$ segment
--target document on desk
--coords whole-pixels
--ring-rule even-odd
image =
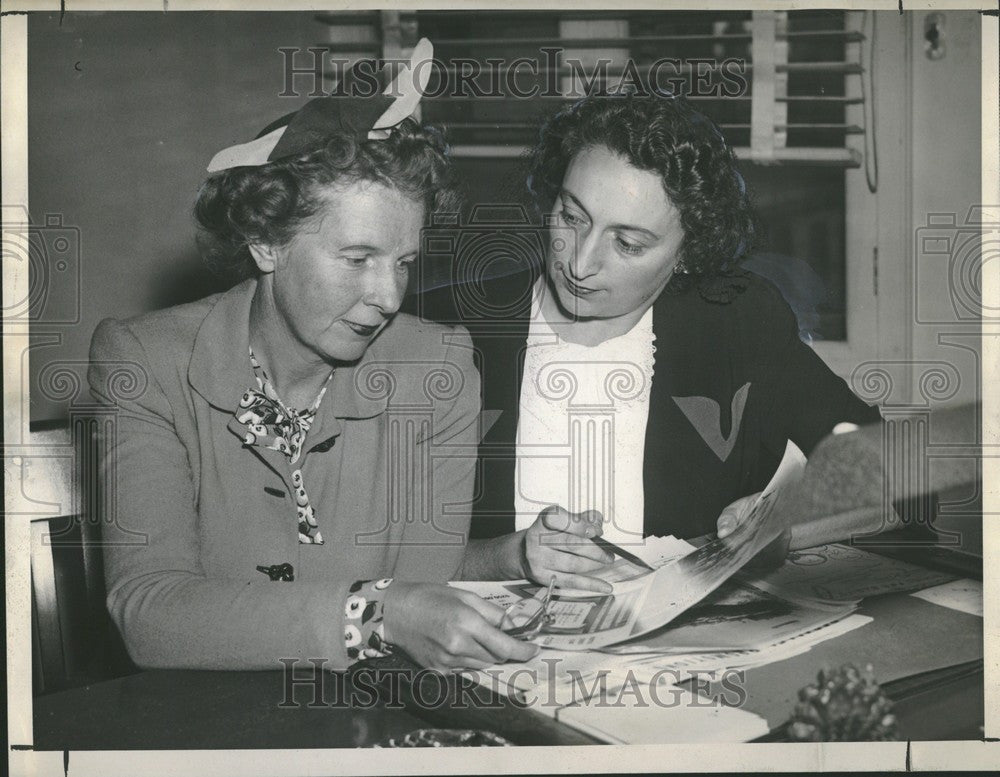
[[[479,684],[506,694],[532,710],[585,732],[602,741],[617,744],[648,744],[680,742],[745,741],[767,733],[767,722],[758,715],[727,706],[719,700],[696,696],[687,688],[677,685],[695,676],[702,682],[716,675],[715,670],[728,654],[673,656],[658,654],[643,656],[616,656],[589,651],[554,651],[543,651],[528,663],[499,665],[480,672],[468,672]]]
[[[667,744],[678,743],[691,744],[745,742],[766,735],[769,730],[768,722],[761,716],[734,706],[728,706],[717,699],[707,699],[677,685],[658,691],[659,698],[669,701],[662,704],[650,704],[633,694],[620,694],[614,709],[609,709],[607,703],[580,703],[559,709],[555,716],[557,720],[611,744]]]
[[[968,579],[959,579],[912,593],[913,596],[938,605],[979,617],[983,617],[983,581]]]
[[[836,609],[784,598],[777,595],[740,586],[729,581],[717,591],[664,626],[638,639],[623,644],[608,646],[605,650],[618,653],[639,653],[653,651],[680,653],[700,651],[753,650],[770,645],[842,619],[856,610],[854,603],[845,603]]]
[[[527,662],[513,662],[494,665],[481,673],[469,672],[482,685],[493,685],[496,691],[523,698],[524,693],[534,692],[539,707],[575,703],[598,687],[618,688],[625,681],[649,682],[667,677],[674,682],[681,682],[692,677],[718,676],[728,670],[741,670],[782,660],[805,652],[815,645],[850,632],[871,622],[872,618],[857,614],[851,615],[759,642],[750,648],[674,652],[632,643],[599,651],[544,650]]]
[[[742,572],[737,576],[742,584],[786,598],[804,597],[813,603],[828,601],[836,607],[845,602],[856,601],[870,596],[919,590],[953,580],[956,575],[924,568],[908,562],[878,555],[850,545],[837,543],[791,552],[782,566],[765,574],[753,575]]]
[[[695,548],[674,538],[651,540],[644,549],[635,548],[637,554],[646,554],[655,571],[649,572],[621,558],[600,573],[614,587],[610,595],[557,588],[551,598],[551,620],[532,641],[546,648],[568,650],[597,649],[638,637],[663,627],[709,595],[744,566],[785,529],[778,512],[774,510],[779,490],[801,476],[806,459],[793,443],[788,442],[785,454],[773,478],[755,502],[747,519],[730,535]],[[540,586],[523,581],[480,583],[459,582],[451,584],[472,591],[503,608],[509,606],[520,598],[541,595]]]

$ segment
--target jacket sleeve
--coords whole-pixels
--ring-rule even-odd
[[[103,538],[109,609],[133,660],[141,667],[241,670],[282,668],[281,659],[294,659],[296,665],[314,666],[310,659],[325,660],[324,669],[340,669],[348,664],[344,631],[344,608],[352,580],[321,582],[248,582],[207,577],[200,561],[198,515],[193,474],[186,448],[176,430],[174,413],[142,344],[124,323],[107,319],[98,327],[92,341],[88,379],[95,400],[113,411],[104,431],[102,478],[108,490]]]
[[[462,565],[468,538],[479,443],[480,375],[473,362],[473,347],[470,335],[464,327],[456,327],[448,336],[450,341],[440,369],[426,373],[423,389],[432,404],[431,427],[420,445],[430,460],[430,476],[409,483],[410,494],[428,507],[430,520],[422,520],[420,515],[409,525],[404,535],[405,547],[401,550],[394,573],[399,578],[428,579],[428,569],[435,569],[435,578],[443,582],[454,579]]]
[[[863,425],[880,421],[881,415],[877,407],[869,406],[854,394],[845,381],[832,372],[811,347],[800,339],[798,326],[794,315],[777,290],[767,284],[765,288],[768,340],[777,344],[769,367],[774,386],[771,413],[777,430],[781,432],[783,439],[790,439],[808,456],[813,449],[838,423],[847,422]]]

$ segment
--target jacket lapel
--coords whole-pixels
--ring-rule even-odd
[[[213,407],[225,414],[226,427],[235,439],[230,442],[236,453],[243,444],[245,428],[233,417],[243,393],[247,388],[256,386],[249,358],[249,319],[251,303],[257,286],[256,279],[251,278],[221,294],[201,325],[197,334],[188,371],[188,379],[190,386]],[[253,455],[282,479],[287,488],[290,474],[286,458],[279,451],[253,446],[243,446],[249,448]]]
[[[251,304],[257,284],[256,279],[250,278],[221,295],[202,323],[197,334],[188,371],[188,380],[193,389],[215,408],[235,412],[245,388],[256,385],[249,359],[249,317]]]
[[[670,483],[663,466],[668,459],[670,440],[667,431],[671,398],[666,376],[671,366],[667,364],[674,349],[670,344],[670,338],[677,336],[678,332],[671,332],[670,297],[663,293],[653,306],[653,332],[658,344],[650,393],[650,404],[645,436],[643,464],[644,512],[644,535],[662,533],[663,512],[670,499]]]

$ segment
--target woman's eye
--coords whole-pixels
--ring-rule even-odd
[[[572,226],[576,226],[583,225],[585,222],[583,218],[572,212],[564,209],[561,213],[561,216],[564,222]]]
[[[350,265],[358,267],[365,265],[367,262],[369,257],[366,255],[344,255],[344,261]]]
[[[410,258],[398,260],[397,265],[398,269],[402,271],[409,271],[415,262],[415,257]]]
[[[624,253],[631,255],[639,255],[645,248],[645,246],[639,243],[634,243],[619,236],[615,238],[616,245]]]

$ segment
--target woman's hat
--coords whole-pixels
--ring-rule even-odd
[[[370,97],[351,96],[345,97],[326,96],[311,100],[300,109],[273,122],[252,141],[223,149],[213,157],[207,168],[210,174],[241,166],[260,166],[283,158],[297,156],[319,148],[332,136],[343,133],[351,134],[361,138],[375,140],[387,138],[391,130],[415,112],[430,76],[433,45],[423,37],[414,48],[409,62],[381,95]]]

